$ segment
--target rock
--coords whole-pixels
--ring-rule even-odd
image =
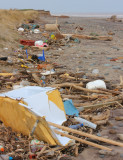
[[[92,64],[89,65],[92,66],[96,65],[96,63],[92,63]]]
[[[117,47],[113,46],[112,48],[117,50],[117,51],[121,50]]]
[[[106,59],[110,59],[109,60],[114,58],[112,57],[106,57]]]
[[[115,151],[108,151],[108,153],[107,154],[111,156],[116,156],[118,153]]]
[[[99,69],[93,69],[92,74],[99,74]]]
[[[100,155],[100,158],[104,158],[106,156],[104,155]]]
[[[101,134],[99,133],[97,133],[97,136],[101,137]]]
[[[112,129],[113,130],[109,130],[109,133],[112,134],[116,134],[117,132],[116,131]]]
[[[120,154],[120,157],[123,158],[123,154]]]
[[[118,127],[117,126],[113,126],[112,129],[118,129]]]
[[[108,154],[107,153],[107,151],[105,150],[99,150],[99,154],[104,155]]]
[[[104,66],[108,67],[112,65],[110,64],[104,64]]]
[[[116,153],[113,149],[113,151],[101,150],[100,149],[99,154],[104,155],[114,156],[117,155],[117,151]]]
[[[106,75],[106,76],[110,74],[108,73],[103,74]]]
[[[112,69],[121,69],[121,67],[119,66],[113,66]]]
[[[123,134],[117,134],[118,139],[119,139],[123,141]]]
[[[123,127],[123,123],[122,123],[117,126],[122,127]]]

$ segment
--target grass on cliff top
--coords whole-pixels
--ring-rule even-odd
[[[8,41],[9,45],[17,42],[17,41],[19,37],[19,36],[16,30],[17,26],[19,26],[19,24],[24,23],[28,21],[28,19],[37,19],[39,14],[38,11],[32,10],[0,10],[0,45],[1,43],[0,47],[4,47],[6,46],[7,48],[7,43]]]

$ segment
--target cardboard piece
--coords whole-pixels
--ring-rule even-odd
[[[70,139],[69,138],[58,135],[53,131],[54,127],[50,127],[47,122],[47,121],[61,125],[65,120],[66,122],[66,116],[64,108],[64,105],[61,98],[59,91],[53,88],[47,87],[27,86],[29,87],[26,87],[10,91],[6,93],[0,94],[0,120],[4,122],[5,125],[11,127],[14,131],[22,133],[25,135],[29,135],[29,134],[33,127],[38,117],[40,118],[40,122],[39,122],[35,131],[34,134],[39,140],[42,140],[52,145],[63,145],[63,146],[69,143]]]

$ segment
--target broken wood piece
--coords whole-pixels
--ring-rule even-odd
[[[78,145],[76,145],[75,148],[75,156],[77,157],[79,153],[78,152]]]
[[[121,107],[123,108],[123,104],[122,106],[117,100],[116,103],[117,104]]]
[[[111,105],[116,104],[116,101],[113,101],[111,102],[100,103],[96,104],[87,106],[83,106],[85,110],[90,109],[94,109],[104,107],[108,105]]]
[[[83,105],[83,103],[73,103],[75,107],[82,107]],[[83,109],[85,109],[84,106]]]
[[[83,86],[83,83],[69,83],[67,82],[65,83],[52,85],[52,87],[60,88],[67,87],[82,86]]]
[[[57,124],[51,123],[53,122],[48,122],[49,124],[50,125],[63,130],[68,132],[77,134],[83,136],[88,137],[92,139],[98,140],[104,142],[115,145],[122,147],[123,147],[123,143],[117,142],[112,140],[97,136],[90,134],[80,131],[70,128],[63,126],[61,126]]]
[[[101,145],[99,145],[95,143],[90,142],[80,138],[78,138],[74,136],[61,132],[60,132],[56,130],[54,130],[55,133],[60,135],[63,136],[67,137],[71,139],[73,139],[77,141],[91,146],[101,149],[110,151],[113,150],[109,148]]]
[[[67,82],[67,86],[65,82],[65,84],[60,84],[50,85],[50,87],[60,88],[58,87],[62,88],[63,87],[69,87],[73,88],[77,90],[83,91],[87,93],[94,93],[107,94],[112,94],[104,91],[96,90],[92,90],[81,87],[82,83],[81,85],[68,83]]]
[[[48,31],[58,31],[60,27],[60,25],[56,24],[45,24],[45,30]]]
[[[67,95],[63,94],[62,96],[63,98],[76,99],[84,99],[93,100],[99,98],[100,98],[101,95],[89,95],[91,96],[83,95]],[[104,97],[104,95],[101,96]]]
[[[90,36],[86,35],[74,34],[62,34],[64,37],[69,36],[73,37],[74,38],[86,39],[95,40],[102,40],[107,41],[111,41],[114,39],[110,36]]]
[[[94,123],[98,125],[103,125],[107,123],[108,122],[108,118],[104,120],[95,121]]]
[[[33,72],[32,76],[35,82],[40,86],[41,86],[41,82],[38,76],[34,73]]]
[[[46,144],[41,150],[41,151],[36,153],[38,157],[38,158],[43,154],[47,147]]]
[[[75,99],[80,99],[82,98],[78,95],[64,95],[63,93],[62,98]]]
[[[80,80],[85,82],[89,82],[89,80],[87,79],[75,77],[73,77],[68,74],[64,74],[60,75],[60,78],[72,80]]]
[[[123,76],[120,76],[120,86],[123,87]]]
[[[100,90],[108,92],[114,94],[118,95],[122,92],[112,90],[106,89],[98,89]]]
[[[11,73],[0,73],[0,76],[5,76],[3,77],[9,76],[13,76],[15,74]]]
[[[123,116],[119,116],[121,117],[115,117],[115,120],[120,121],[122,121],[123,120]]]
[[[91,120],[93,123],[97,123],[95,122],[98,121],[104,120],[109,118],[110,114],[110,110],[107,110],[107,111],[99,115],[93,116],[92,115]]]

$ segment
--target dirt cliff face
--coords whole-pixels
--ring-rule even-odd
[[[51,15],[50,11],[40,10],[38,10],[40,14],[42,14],[44,16],[51,16]]]

